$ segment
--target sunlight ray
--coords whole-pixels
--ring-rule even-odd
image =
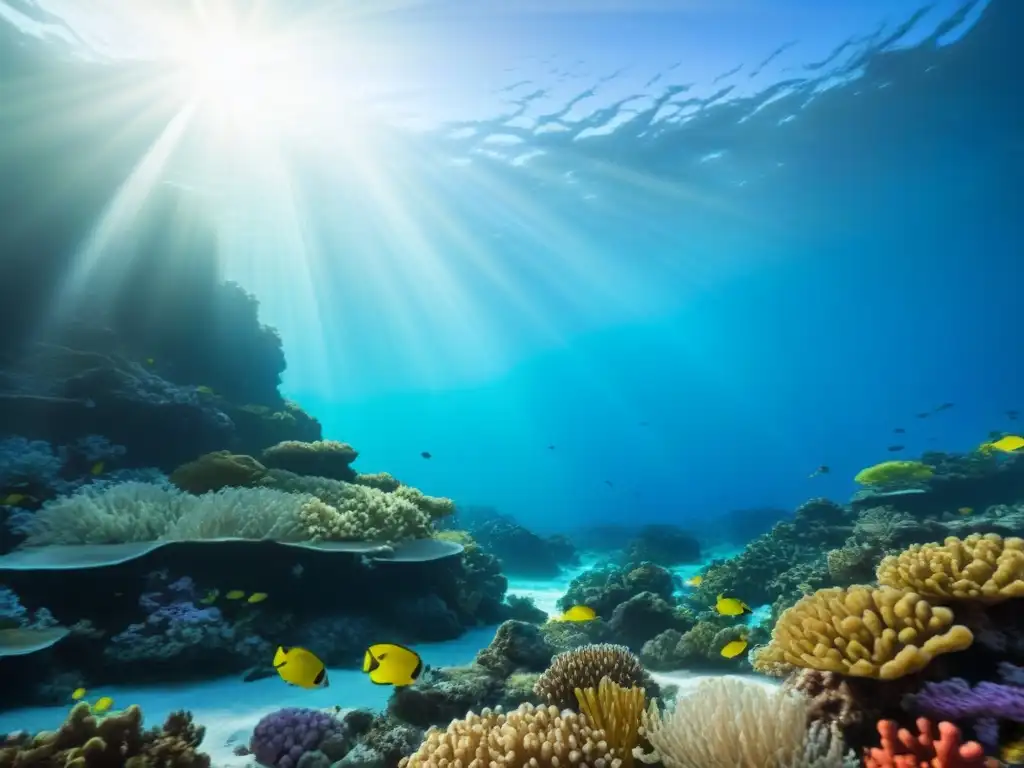
[[[76,304],[75,300],[87,286],[90,278],[101,261],[118,257],[119,249],[115,247],[119,237],[125,234],[159,180],[175,150],[179,145],[194,114],[194,105],[187,105],[170,122],[119,188],[79,250],[62,283],[54,303],[56,312],[73,309]]]

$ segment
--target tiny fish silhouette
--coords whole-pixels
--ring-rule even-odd
[[[552,445],[548,445],[547,448],[549,450],[555,450],[555,445],[551,444]]]
[[[950,409],[950,408],[954,407],[954,403],[950,402],[946,402],[941,404],[934,409],[934,412],[939,412]]]
[[[900,427],[898,427],[893,429],[893,432],[897,434],[903,434],[905,433],[905,429]]]
[[[890,452],[895,452],[902,451],[905,447],[901,445],[891,445],[886,449]]]
[[[916,414],[917,418],[922,419],[927,418],[931,414],[928,412],[924,412]]]
[[[609,480],[605,480],[604,482],[609,488],[614,487],[612,482]]]
[[[424,451],[420,454],[422,458],[426,459],[430,459],[432,458],[432,454],[430,452]]]
[[[1007,417],[1011,420],[1017,420],[1019,413],[1017,410],[1007,410],[1006,413]]]

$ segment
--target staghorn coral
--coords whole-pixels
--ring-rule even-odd
[[[990,604],[1024,596],[1024,539],[1014,537],[1003,539],[995,534],[974,534],[962,539],[947,537],[942,545],[934,543],[912,546],[898,555],[886,557],[877,568],[878,583],[899,589],[912,590],[927,597],[943,600],[967,600]]]
[[[691,693],[676,700],[675,708],[664,712],[653,702],[643,716],[641,733],[651,744],[654,752],[647,754],[637,747],[633,754],[646,764],[662,763],[667,768],[735,768],[739,766],[759,766],[767,768],[840,768],[846,765],[854,765],[837,730],[816,724],[808,728],[808,701],[800,694],[779,690],[769,691],[762,686],[731,678],[713,678],[701,682]]]
[[[861,470],[854,478],[855,482],[861,485],[876,487],[905,487],[917,485],[931,478],[935,471],[928,465],[918,461],[900,460],[893,460],[880,463]]]
[[[961,625],[955,625],[952,611],[944,607],[934,607],[919,595],[890,588],[874,589],[862,585],[846,589],[836,588],[821,590],[802,599],[782,614],[773,631],[771,643],[756,654],[755,669],[782,662],[801,667],[838,672],[846,675],[891,680],[922,670],[936,655],[967,649],[974,638],[970,630]]]
[[[561,708],[571,707],[576,704],[575,689],[598,688],[601,680],[606,677],[612,682],[627,688],[637,686],[646,688],[653,685],[638,658],[625,646],[606,644],[596,644],[582,647],[556,655],[548,668],[536,682],[535,691],[542,700]]]
[[[998,761],[985,759],[981,744],[973,742],[962,743],[959,729],[953,723],[943,722],[938,723],[939,739],[935,741],[931,722],[925,718],[919,718],[916,722],[918,733],[914,734],[905,729],[900,729],[893,720],[882,720],[876,725],[880,736],[880,747],[867,750],[864,759],[864,768],[916,768],[920,766],[930,766],[934,768],[996,768]]]
[[[441,768],[454,765],[466,768],[568,768],[572,767],[619,768],[621,756],[607,743],[604,732],[591,726],[585,716],[569,712],[561,714],[556,707],[524,704],[508,714],[485,709],[478,715],[470,711],[463,720],[453,720],[445,731],[432,727],[417,752],[399,762],[399,768]]]
[[[627,768],[633,766],[633,748],[637,745],[642,715],[645,710],[646,696],[644,690],[637,687],[625,688],[604,677],[597,688],[575,689],[575,695],[581,712],[592,726],[604,732],[607,743],[617,754],[622,756],[622,764]]]

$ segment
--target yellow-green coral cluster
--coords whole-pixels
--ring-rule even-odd
[[[877,569],[877,577],[880,584],[900,589],[912,590],[931,599],[940,601],[965,600],[990,604],[1024,596],[1024,539],[1013,537],[1004,539],[995,534],[973,534],[962,540],[955,537],[948,537],[943,544],[932,543],[911,546],[900,554],[884,558]]]
[[[863,485],[877,487],[899,485],[910,485],[928,480],[934,474],[931,467],[919,461],[898,460],[879,463],[861,470],[854,478],[857,483]]]
[[[963,650],[971,645],[974,637],[968,628],[954,623],[954,614],[949,608],[932,605],[918,594],[885,587],[878,589],[863,586],[823,589],[802,599],[783,613],[773,631],[771,643],[755,654],[755,670],[782,663],[852,676],[891,680],[919,671],[937,655]]]

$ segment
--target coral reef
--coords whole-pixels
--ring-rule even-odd
[[[205,735],[204,729],[193,724],[191,714],[184,712],[172,713],[161,729],[144,730],[142,711],[136,706],[131,706],[121,712],[98,716],[93,715],[88,704],[81,702],[74,707],[58,730],[34,735],[23,733],[8,736],[0,745],[0,768],[18,768],[29,765],[44,768],[65,768],[69,766],[81,766],[85,768],[210,768],[210,758],[198,750]]]
[[[633,539],[625,545],[623,557],[626,565],[638,565],[648,562],[667,567],[685,563],[699,562],[701,558],[700,543],[692,533],[672,525],[648,525],[641,528]]]
[[[503,572],[525,577],[540,578],[556,576],[563,566],[572,564],[578,560],[575,548],[564,536],[542,537],[532,532],[508,516],[488,507],[467,507],[459,509],[456,520],[486,552],[498,558]]]
[[[888,720],[879,721],[877,726],[882,746],[868,750],[864,762],[865,768],[912,768],[916,766],[929,765],[938,768],[996,768],[998,761],[985,758],[981,745],[974,742],[961,743],[959,728],[949,722],[940,722],[938,726],[939,738],[935,740],[931,722],[921,717],[916,724],[918,733],[916,735],[905,729],[900,729],[895,722]]]

